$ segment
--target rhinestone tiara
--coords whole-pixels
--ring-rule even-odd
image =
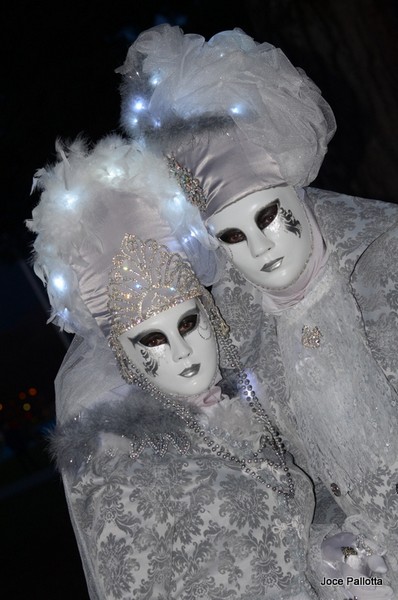
[[[120,252],[113,259],[113,266],[110,273],[108,291],[109,298],[108,305],[111,321],[111,337],[117,337],[127,330],[151,317],[188,300],[202,295],[204,290],[190,266],[179,254],[171,252],[164,246],[151,239],[144,241],[131,234],[125,234],[122,241]]]

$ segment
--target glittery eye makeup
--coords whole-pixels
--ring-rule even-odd
[[[153,377],[156,377],[159,365],[158,361],[152,356],[150,355],[149,351],[142,349],[140,349],[141,354],[143,358],[143,364],[145,372]]]

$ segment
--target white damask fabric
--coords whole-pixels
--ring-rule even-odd
[[[157,400],[128,395],[121,399],[119,389],[111,402],[112,392],[106,393],[106,406],[97,403],[58,429],[56,436],[69,442],[58,456],[73,525],[84,565],[91,600],[117,599],[162,600],[235,600],[309,600],[317,597],[306,578],[309,531],[314,505],[312,486],[307,476],[288,461],[296,488],[295,497],[287,503],[283,496],[241,470],[237,465],[218,456],[175,416],[159,406]],[[262,426],[253,421],[240,447],[247,456],[257,448]],[[278,487],[285,478],[283,472],[262,463],[259,471],[265,482]],[[232,452],[237,450],[225,442],[232,431],[226,427],[227,435],[220,433],[220,444]],[[211,430],[212,414],[202,417],[203,426]],[[239,404],[238,410],[242,410],[241,401],[225,398],[221,403]],[[223,406],[223,415],[229,411]],[[88,438],[85,429],[92,433]]]
[[[398,206],[312,189],[307,189],[305,202],[312,208],[330,253],[328,263],[303,300],[293,307],[276,316],[265,314],[262,304],[262,292],[249,283],[230,265],[221,283],[213,287],[213,294],[244,360],[263,392],[265,405],[277,423],[297,461],[316,482],[320,480],[333,494],[333,498],[348,518],[346,524],[365,534],[387,552],[388,578],[398,594],[398,493],[398,440],[396,433],[398,424],[397,389],[398,360],[396,351],[398,280],[396,255],[397,243]],[[316,520],[342,523],[342,512],[332,506],[324,489],[317,497]],[[302,344],[303,326],[319,328],[321,335],[319,348],[307,348]]]

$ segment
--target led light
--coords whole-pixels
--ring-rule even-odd
[[[121,168],[114,166],[110,166],[112,167],[107,168],[107,174],[109,179],[111,179],[122,176],[123,175],[123,171]]]
[[[77,195],[69,192],[64,196],[64,201],[67,208],[72,208],[75,204],[77,200]]]
[[[160,83],[161,79],[159,75],[158,74],[154,74],[150,79],[149,81],[151,85],[155,87],[156,86]]]
[[[230,112],[233,114],[241,114],[242,110],[240,106],[238,105],[234,105],[236,106],[231,107]]]
[[[145,104],[143,100],[142,99],[137,99],[133,105],[133,109],[136,111],[140,111],[144,109],[145,108]]]
[[[182,202],[182,195],[179,193],[177,193],[174,197],[173,199],[175,204],[178,206],[181,206]]]
[[[132,125],[136,125],[138,123],[138,119],[135,117],[131,119],[131,121]]]
[[[66,283],[64,277],[63,279],[62,275],[57,275],[53,277],[53,283],[57,290],[61,292],[65,291],[66,287]]]

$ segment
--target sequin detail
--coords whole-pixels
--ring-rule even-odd
[[[346,560],[351,556],[357,556],[358,554],[357,550],[350,546],[342,546],[341,549],[344,557],[344,561],[348,561]]]
[[[316,349],[320,347],[321,342],[322,334],[320,330],[317,326],[313,327],[306,325],[302,327],[302,336],[301,341],[303,346],[307,348]]]
[[[142,437],[138,436],[132,436],[130,439],[130,445],[129,456],[134,459],[138,458],[147,447],[151,448],[155,454],[163,457],[168,450],[170,443],[182,455],[186,455],[191,445],[187,435],[170,432],[171,433],[155,434],[149,435],[145,433]]]
[[[160,245],[154,240],[143,241],[131,234],[125,234],[122,241],[120,252],[113,258],[113,266],[110,274],[108,290],[109,296],[108,306],[111,316],[111,337],[116,338],[130,328],[148,319],[185,301],[202,295],[203,289],[191,268],[177,253],[172,253],[164,246]]]
[[[188,168],[184,167],[172,156],[166,156],[170,173],[174,176],[190,203],[198,207],[200,211],[204,211],[206,208],[206,197],[198,179],[194,177],[192,173]]]

